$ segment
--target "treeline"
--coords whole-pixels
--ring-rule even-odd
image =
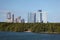
[[[18,32],[22,32],[30,30],[32,32],[43,33],[43,32],[48,33],[54,33],[54,32],[56,33],[60,33],[60,23],[10,23],[0,22],[0,31],[5,31]]]

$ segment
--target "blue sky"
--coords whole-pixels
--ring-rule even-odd
[[[15,16],[15,17],[22,16],[22,19],[23,17],[26,21],[27,19],[28,12],[38,11],[40,9],[44,10],[42,11],[47,11],[48,13],[48,21],[51,22],[60,22],[60,0],[0,0],[0,22],[7,20],[6,19],[6,14],[9,10],[13,15],[14,12]]]

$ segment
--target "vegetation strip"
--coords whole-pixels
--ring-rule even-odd
[[[4,31],[17,32],[24,32],[27,31],[25,32],[29,31],[27,32],[31,31],[30,32],[43,33],[60,33],[60,23],[10,23],[0,22],[0,31]]]

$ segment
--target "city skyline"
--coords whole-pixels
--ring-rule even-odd
[[[46,19],[50,22],[60,22],[60,10],[59,12],[60,8],[60,5],[59,7],[60,3],[60,0],[0,0],[0,22],[7,21],[5,20],[6,18],[6,14],[4,13],[10,12],[16,15],[15,16],[15,17],[20,16],[22,16],[23,19],[24,17],[27,22],[28,18],[27,20],[27,14],[30,12],[32,12],[42,9],[40,10],[47,11],[48,15],[48,19]]]
[[[28,17],[27,18],[28,20],[26,22],[25,18],[20,17],[22,16],[15,17],[15,14],[13,14],[10,12],[9,11],[6,15],[7,19],[6,17],[6,22],[10,22],[11,24],[11,22],[16,23],[47,23],[47,13],[43,12],[42,10],[38,10],[38,12],[34,12],[28,13]],[[39,16],[38,17],[38,15],[39,15]]]

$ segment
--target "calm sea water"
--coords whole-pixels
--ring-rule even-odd
[[[29,32],[0,32],[0,40],[60,40],[60,34],[41,34]]]

